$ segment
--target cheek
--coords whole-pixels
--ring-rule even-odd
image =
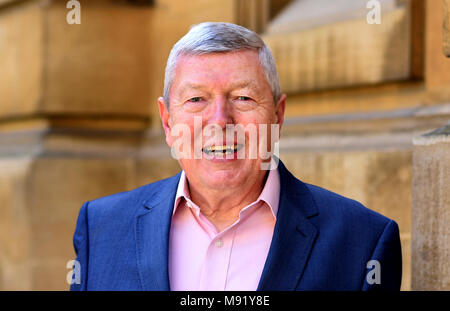
[[[268,124],[276,122],[276,113],[272,103],[264,103],[259,105],[256,109],[250,111],[239,113],[236,118],[239,119],[240,123],[247,124],[251,123],[256,124]]]
[[[244,115],[244,114],[240,116],[240,118],[235,122],[242,125],[244,126],[244,127],[250,124],[255,125],[258,130],[260,126],[265,125],[270,128],[270,124],[272,124],[276,122],[274,115],[271,114],[267,111],[261,111],[261,112],[250,114]]]
[[[271,124],[276,124],[276,119],[274,114],[271,114],[271,111],[267,110],[263,110],[251,114],[249,113],[240,115],[240,118],[236,122],[240,124],[246,128],[250,125],[255,125],[258,136],[266,133],[270,135]]]

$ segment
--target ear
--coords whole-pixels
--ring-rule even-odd
[[[160,117],[165,134],[166,138],[166,141],[170,148],[171,146],[172,148],[173,140],[173,139],[171,135],[170,116],[169,110],[163,97],[159,97],[158,100],[158,105]]]
[[[281,128],[284,122],[284,117],[286,102],[286,98],[287,98],[286,94],[282,94],[276,105],[275,109],[276,117],[277,117],[276,120],[277,124],[279,124],[280,132],[281,134]]]

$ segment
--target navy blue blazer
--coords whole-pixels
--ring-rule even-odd
[[[398,225],[394,221],[366,208],[357,202],[316,186],[304,183],[293,176],[280,161],[279,167],[281,191],[277,219],[271,244],[257,290],[399,290],[401,283],[402,260]],[[71,285],[71,290],[170,290],[168,270],[168,248],[170,224],[176,191],[180,177],[180,173],[172,177],[131,190],[84,203],[80,211],[73,241],[80,268],[80,283]],[[367,266],[370,260],[378,260],[379,266]]]

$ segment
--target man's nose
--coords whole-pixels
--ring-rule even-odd
[[[227,124],[233,124],[233,120],[231,108],[226,98],[216,98],[212,105],[212,109],[209,121],[210,125],[212,123],[216,124],[222,128],[225,128]]]

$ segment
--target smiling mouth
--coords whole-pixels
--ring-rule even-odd
[[[243,146],[244,145],[233,144],[235,145],[217,145],[206,147],[205,146],[202,150],[203,152],[209,155],[221,156],[231,154],[233,154],[240,150]]]

